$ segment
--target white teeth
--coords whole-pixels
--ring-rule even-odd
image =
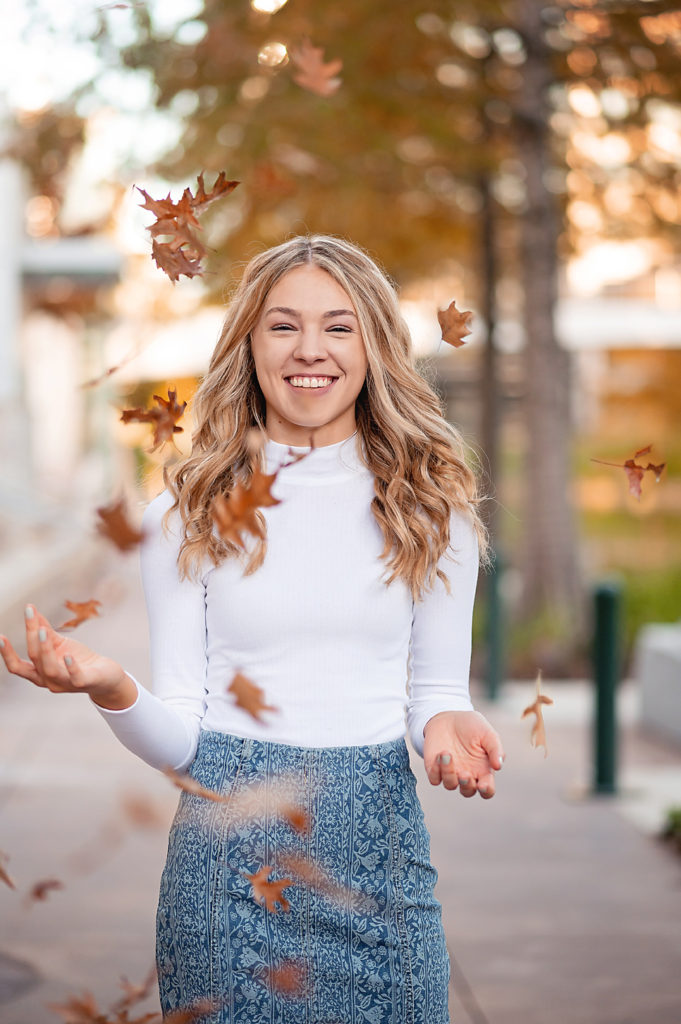
[[[328,377],[322,377],[318,378],[314,377],[292,377],[289,378],[292,385],[297,387],[310,388],[324,387],[331,383],[334,378]]]

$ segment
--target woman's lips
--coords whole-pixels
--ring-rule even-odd
[[[337,378],[332,379],[330,383],[323,387],[313,387],[297,386],[292,384],[290,378],[285,378],[285,380],[290,389],[297,394],[312,395],[322,395],[328,393],[336,382]]]

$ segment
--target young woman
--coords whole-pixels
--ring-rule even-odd
[[[442,417],[437,397],[414,369],[410,340],[392,285],[365,252],[338,237],[297,237],[255,257],[246,267],[194,405],[195,429],[191,456],[164,471],[166,489],[144,510],[141,564],[150,628],[153,691],[141,687],[119,664],[56,632],[33,606],[26,608],[27,661],[19,658],[5,637],[2,650],[7,669],[55,692],[86,691],[121,742],[151,765],[184,771],[225,798],[222,803],[183,791],[171,832],[157,915],[157,963],[163,1013],[205,998],[215,1001],[210,1024],[355,1024],[446,1024],[450,969],[425,824],[405,741],[405,724],[432,784],[489,799],[504,756],[499,736],[470,702],[468,687],[472,606],[484,533],[477,514],[474,477],[464,461],[461,437]],[[277,474],[271,492],[280,501],[255,512],[262,529],[243,535],[244,549],[219,535],[210,512],[214,497],[248,485],[258,470]],[[237,671],[261,687],[268,709],[249,715],[227,689]],[[258,810],[244,814],[243,795],[260,792]],[[253,427],[265,432],[264,449],[253,446]],[[265,906],[258,884],[272,882]],[[289,814],[291,793],[302,818]]]

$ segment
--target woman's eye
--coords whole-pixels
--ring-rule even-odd
[[[275,324],[270,329],[274,331],[286,331],[296,329],[292,325],[288,324]]]
[[[352,328],[344,325],[335,325],[328,329],[331,331],[348,333],[352,333]]]

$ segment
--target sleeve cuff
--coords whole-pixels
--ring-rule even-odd
[[[141,686],[134,676],[126,670],[124,670],[125,674],[134,682],[137,690],[137,695],[134,702],[126,708],[120,709],[109,709],[105,708],[93,701],[91,702],[96,705],[97,710],[105,716],[111,715],[115,716],[124,715],[130,712],[139,704],[141,693]]]

